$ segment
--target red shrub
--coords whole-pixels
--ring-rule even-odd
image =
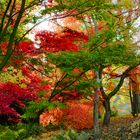
[[[30,92],[26,89],[21,88],[16,84],[8,82],[6,83],[1,83],[0,86],[0,123],[9,122],[10,122],[14,123],[19,121],[20,114],[22,114],[23,113],[23,109],[25,105],[27,102],[37,98],[37,95],[31,92]]]
[[[93,120],[92,109],[92,105],[90,102],[89,104],[85,103],[80,103],[77,101],[71,101],[73,102],[68,102],[66,105],[66,110],[58,108],[53,109],[50,111],[44,112],[44,113],[40,115],[40,124],[44,126],[49,126],[47,125],[52,124],[54,125],[58,124],[63,121],[64,125],[67,127],[78,129],[91,128],[93,127]]]
[[[69,127],[77,129],[92,128],[93,126],[93,121],[92,106],[90,105],[83,104],[76,102],[69,102],[67,105],[67,115],[65,117],[65,123],[66,127]]]
[[[58,107],[56,108],[55,108],[49,111],[45,112],[44,113],[40,115],[40,120],[39,121],[42,126],[48,126],[50,124],[56,125],[60,123],[62,120],[62,118],[64,114],[63,110]]]

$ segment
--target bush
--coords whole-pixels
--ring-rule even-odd
[[[4,83],[0,84],[0,123],[17,123],[21,121],[20,116],[20,115],[24,113],[24,108],[28,101],[29,101],[33,100],[37,98],[37,95],[31,92],[30,92],[26,89],[24,89],[20,87],[16,84],[8,82],[6,83]]]
[[[5,127],[1,126],[0,129],[1,133],[0,134],[0,139],[3,140],[14,140],[18,138],[18,132],[16,132],[12,130],[8,127]]]
[[[114,117],[118,116],[118,111],[114,109],[112,110],[111,111],[111,117]]]
[[[29,124],[25,124],[21,123],[17,125],[6,126],[0,125],[0,140],[22,140],[32,136],[33,137],[37,137],[37,136],[40,132],[41,131],[44,129],[36,123],[32,124],[31,123]]]
[[[88,128],[92,128],[93,126],[93,120],[92,105],[84,104],[85,103],[81,103],[74,101],[76,102],[71,102],[67,103],[67,106],[65,118],[64,122],[66,127],[68,127],[80,130],[81,129]]]
[[[51,125],[49,124],[56,125],[61,124],[62,121],[63,123],[63,125],[67,128],[72,128],[80,130],[81,129],[88,128],[92,128],[93,126],[93,120],[92,105],[91,103],[87,103],[83,102],[84,103],[80,103],[77,101],[70,101],[66,103],[66,107],[65,109],[61,109],[60,107],[55,108],[51,110],[49,110],[41,114],[40,117],[39,121],[41,125],[45,127],[46,126]]]
[[[82,131],[81,133],[77,133],[75,130],[71,129],[67,131],[62,131],[61,133],[57,135],[52,137],[52,140],[88,140],[88,137],[90,136],[86,135],[88,134]]]
[[[42,126],[44,126],[44,127],[49,125],[50,124],[54,125],[58,125],[62,120],[64,113],[64,111],[59,107],[57,107],[53,109],[43,113],[40,115],[40,120],[39,121]]]

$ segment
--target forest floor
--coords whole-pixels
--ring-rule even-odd
[[[107,127],[101,128],[102,138],[102,140],[140,140],[140,115],[139,117],[135,117],[135,118],[131,115],[126,115],[128,116],[123,116],[113,117],[112,116],[110,125],[107,129]]]
[[[104,127],[100,129],[101,137],[101,139],[99,140],[140,140],[140,116],[135,118],[131,115],[126,115],[128,116],[123,116],[113,117],[111,118],[111,122],[109,127]],[[38,136],[37,140],[52,140],[52,137],[55,135],[59,135],[57,134],[63,135],[61,132],[65,130],[55,129],[48,130],[46,129],[45,131]],[[94,140],[92,136],[93,130],[91,129],[86,129],[79,132],[77,133],[79,134],[85,132],[88,136],[88,140]],[[84,139],[80,138],[82,139],[79,140],[87,140],[86,138]],[[72,140],[78,140],[80,139],[69,139]],[[29,140],[32,140],[32,138],[29,138]],[[60,140],[64,140],[62,139],[60,138]],[[100,125],[101,126],[101,122]],[[57,140],[59,140],[58,138]]]

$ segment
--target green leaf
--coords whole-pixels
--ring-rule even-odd
[[[39,95],[43,95],[46,94],[46,91],[44,90],[38,92]]]
[[[66,105],[64,103],[58,102],[57,101],[56,105],[63,109],[67,108],[66,107]]]
[[[45,85],[49,83],[49,81],[43,81],[39,84],[44,85]]]

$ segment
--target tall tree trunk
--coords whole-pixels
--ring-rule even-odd
[[[137,88],[137,84],[135,80],[134,82],[130,77],[129,80],[129,91],[131,104],[132,112],[133,117],[137,117],[139,112],[139,107],[138,105],[139,101],[139,97],[138,99],[139,96],[136,92]]]
[[[94,120],[93,119],[94,125],[94,136],[95,140],[99,140],[100,138],[100,133],[99,126],[99,121],[98,123],[99,119],[98,104],[99,100],[99,96],[96,92],[94,99],[94,108],[93,112]]]
[[[100,134],[99,121],[99,112],[98,108],[99,100],[99,96],[100,88],[96,87],[95,88],[95,95],[93,100],[94,104],[93,111],[93,115],[94,129],[94,139],[96,140],[100,140],[100,136],[101,138]],[[99,76],[99,72],[97,69],[95,72],[96,81],[99,85],[100,81]]]
[[[100,135],[99,120],[99,116],[98,107],[99,99],[99,95],[98,95],[100,91],[100,88],[99,87],[95,87],[95,93],[94,104],[94,108],[93,112],[94,120],[93,119],[94,125],[94,136],[95,140],[100,140]],[[92,23],[94,27],[95,35],[95,37],[97,33],[98,35],[98,26],[96,21],[93,16],[92,14],[91,16],[91,23]],[[96,76],[96,80],[97,84],[100,84],[99,69],[97,70],[95,70],[95,77],[93,76],[94,79]]]
[[[105,113],[103,122],[103,126],[107,126],[107,128],[110,124],[111,110],[110,105],[110,101],[111,100],[108,99],[104,100],[103,105],[105,109]]]

